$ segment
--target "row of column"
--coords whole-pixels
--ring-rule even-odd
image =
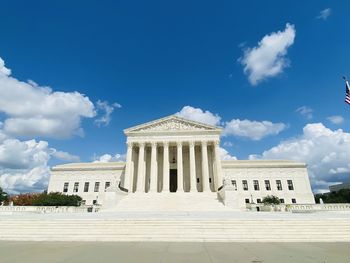
[[[124,187],[132,193],[134,182],[132,158],[132,154],[134,145],[139,147],[138,166],[136,188],[136,192],[145,192],[145,175],[146,175],[144,159],[145,155],[145,142],[138,142],[136,143],[128,142]],[[157,192],[157,177],[158,173],[157,156],[157,147],[159,143],[164,147],[163,161],[163,185],[162,192],[169,192],[169,178],[170,174],[169,163],[169,144],[168,140],[163,142],[151,142],[151,155],[150,178],[150,183],[149,192]],[[214,144],[214,184],[219,188],[222,183],[221,167],[219,147],[219,141],[200,141],[202,158],[202,186],[203,192],[210,191],[209,176],[208,151],[207,150],[208,144]],[[195,141],[183,142],[185,141],[176,141],[177,149],[177,192],[184,192],[183,185],[183,153],[182,148],[184,143],[188,143],[189,147],[190,184],[190,192],[197,191],[195,155]]]

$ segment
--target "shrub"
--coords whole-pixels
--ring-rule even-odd
[[[10,202],[13,202],[13,205],[20,206],[29,206],[33,205],[34,200],[38,197],[39,193],[24,193],[26,194],[22,194],[13,196],[10,197]]]
[[[265,205],[269,205],[273,204],[276,205],[280,204],[280,201],[278,197],[276,196],[271,195],[271,196],[269,195],[265,197],[264,197],[262,201],[264,204]]]
[[[38,194],[40,193],[22,194],[11,197],[10,201],[12,201],[14,205],[21,206],[79,206],[81,202],[82,198],[80,196],[74,195],[66,195],[59,193],[50,193],[48,194],[44,192],[45,193]]]
[[[58,193],[51,193],[47,194],[45,193],[41,194],[38,198],[34,200],[33,205],[38,206],[79,206],[81,203],[82,199],[80,196],[74,195],[66,195],[56,192]]]

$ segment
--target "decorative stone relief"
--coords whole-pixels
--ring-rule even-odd
[[[198,125],[175,119],[171,119],[171,120],[164,121],[159,123],[152,124],[148,126],[135,130],[136,131],[168,131],[173,130],[177,131],[182,130],[207,130],[208,128]]]

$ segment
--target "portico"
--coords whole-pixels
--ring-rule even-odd
[[[171,116],[156,121],[138,126],[125,130],[127,137],[127,155],[124,186],[131,193],[166,193],[170,192],[174,193],[193,192],[216,192],[218,188],[222,185],[221,167],[219,145],[220,128],[182,119],[176,116]]]

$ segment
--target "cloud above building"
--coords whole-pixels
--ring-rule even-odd
[[[269,78],[274,77],[282,73],[284,69],[290,65],[290,63],[286,56],[289,47],[293,45],[296,34],[296,31],[294,25],[287,23],[284,31],[273,32],[265,36],[259,41],[257,46],[245,49],[243,56],[239,60],[243,66],[244,72],[248,77],[249,82],[254,86],[258,84],[262,81]]]
[[[322,10],[321,10],[319,14],[316,18],[318,19],[327,20],[330,15],[331,15],[332,11],[330,8],[326,8]]]
[[[82,135],[83,131],[80,125],[82,118],[93,118],[95,114],[94,104],[90,101],[88,97],[78,92],[66,92],[54,91],[49,87],[40,86],[32,81],[24,82],[17,79],[11,76],[11,71],[6,67],[4,62],[0,57],[0,113],[5,114],[5,119],[3,123],[3,132],[12,136],[36,137],[37,136],[53,138],[68,138],[74,135]]]
[[[196,108],[191,106],[184,106],[180,111],[175,114],[176,115],[183,118],[203,123],[210,125],[219,126],[221,118],[218,114],[214,114],[209,111],[205,111],[200,108]]]
[[[265,151],[260,155],[251,155],[249,159],[287,159],[305,162],[308,166],[309,174],[313,189],[317,192],[323,192],[328,191],[328,187],[329,185],[349,180],[350,176],[350,133],[345,132],[341,129],[336,130],[332,130],[328,128],[321,123],[314,123],[308,124],[303,128],[303,134],[295,138],[284,141],[277,145]]]
[[[342,116],[338,115],[335,115],[327,117],[327,121],[328,120],[334,124],[338,125],[343,123],[344,122],[344,118]]]
[[[217,114],[212,113],[207,110],[203,110],[200,108],[195,108],[191,106],[184,106],[176,115],[187,119],[196,121],[212,125],[222,125],[223,129],[222,136],[233,136],[257,141],[262,139],[265,137],[273,135],[277,135],[288,127],[283,123],[274,123],[270,121],[261,121],[233,119],[229,121],[225,122],[221,122],[221,117]]]
[[[307,106],[302,106],[298,108],[294,111],[300,114],[301,116],[308,120],[311,120],[313,117],[313,109]]]
[[[225,127],[223,131],[223,136],[230,136],[230,135],[238,137],[242,137],[257,141],[262,139],[267,136],[274,135],[278,134],[287,128],[287,125],[283,123],[274,123],[270,121],[253,121],[245,119],[245,120],[236,119],[232,119],[231,121],[225,123]]]

